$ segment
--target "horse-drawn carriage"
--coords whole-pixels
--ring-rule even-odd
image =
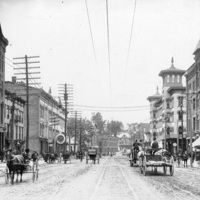
[[[14,155],[10,154],[7,158],[7,161],[5,170],[3,171],[6,183],[10,183],[9,182],[10,179],[12,185],[14,182],[14,177],[16,173],[17,175],[16,183],[17,181],[18,183],[18,177],[19,173],[21,175],[20,180],[21,183],[22,181],[22,176],[24,173],[28,173],[32,174],[32,180],[33,182],[38,180],[39,173],[38,164],[38,155],[37,153],[33,153],[30,157],[27,158],[22,155]]]
[[[71,164],[71,153],[69,152],[64,152],[62,155],[64,163],[66,164],[68,160],[69,161],[70,161]]]
[[[174,161],[173,156],[170,156],[164,155],[160,149],[155,149],[149,148],[143,151],[138,153],[139,159],[139,164],[140,172],[144,174],[146,177],[147,172],[147,168],[150,167],[155,171],[153,172],[157,172],[157,168],[159,167],[164,169],[163,170],[164,175],[166,174],[167,170],[167,168],[169,168],[169,172],[171,176],[173,175],[174,171]],[[160,150],[161,151],[160,155],[159,153],[156,154],[152,153],[152,152]]]
[[[99,159],[100,161],[98,150],[98,148],[94,147],[90,147],[92,148],[88,149],[86,157],[86,164],[88,164],[88,160],[92,160],[92,161],[95,165],[96,160],[97,161],[99,165]]]

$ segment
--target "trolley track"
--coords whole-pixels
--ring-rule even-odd
[[[113,168],[113,170],[116,171],[120,171],[122,177],[128,187],[127,187],[129,191],[129,192],[126,193],[131,193],[131,199],[138,200],[140,200],[139,199],[138,195],[134,192],[131,185],[128,180],[126,176],[123,172],[122,168],[118,162],[113,158],[115,157],[111,157],[110,159],[109,157],[103,169],[99,179],[93,192],[90,198],[90,200],[94,200],[98,199],[98,193],[101,189],[101,185],[103,185],[106,178],[110,179],[107,177],[106,176],[106,172],[111,169],[108,168]],[[112,189],[112,196],[113,194],[116,198],[118,196],[119,192],[114,189]],[[115,163],[110,164],[111,160],[115,161],[113,162]],[[115,169],[116,167],[120,170]],[[129,198],[130,200],[130,195]]]

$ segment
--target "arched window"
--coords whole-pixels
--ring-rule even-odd
[[[180,75],[177,75],[177,81],[179,84],[180,80]]]
[[[175,77],[176,76],[172,75],[172,83],[174,83]]]
[[[168,84],[170,81],[170,77],[171,76],[167,75],[167,80]]]

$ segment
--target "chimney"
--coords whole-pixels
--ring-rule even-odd
[[[13,76],[12,79],[12,83],[16,84],[17,80],[16,76]]]

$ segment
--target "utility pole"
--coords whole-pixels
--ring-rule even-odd
[[[21,78],[17,78],[17,80],[26,80],[26,104],[27,104],[26,108],[27,118],[26,135],[26,147],[28,150],[29,146],[29,85],[34,84],[41,84],[39,83],[30,83],[29,80],[41,79],[39,78],[41,77],[29,77],[29,75],[34,74],[38,74],[41,72],[29,72],[29,69],[34,69],[41,68],[36,66],[34,67],[29,67],[29,64],[32,64],[39,63],[39,61],[28,61],[28,59],[39,58],[39,56],[29,56],[25,55],[25,57],[21,57],[13,58],[14,60],[19,59],[25,60],[23,61],[25,62],[12,63],[18,66],[22,64],[26,66],[24,67],[18,67],[13,69],[18,70],[25,70],[25,73],[15,73],[15,75],[25,75],[25,77]]]
[[[72,98],[73,86],[74,85],[68,84],[64,83],[66,84],[58,84],[60,85],[59,90],[60,94],[59,92],[61,102],[65,103],[64,104],[65,110],[65,119],[64,132],[65,138],[64,149],[66,152],[67,140],[66,142],[67,138],[67,119],[69,112],[70,108],[68,106],[69,103],[68,100],[73,100],[69,98]],[[69,143],[69,151],[71,151],[70,146],[71,148],[71,140],[70,133],[68,133]]]
[[[76,153],[76,147],[77,135],[77,131],[78,127],[77,129],[77,123],[78,119],[81,119],[81,112],[79,111],[73,111],[75,112],[71,112],[70,115],[70,116],[75,118],[75,127],[74,125],[75,130],[74,143],[74,153]],[[81,120],[80,121],[81,123]]]

